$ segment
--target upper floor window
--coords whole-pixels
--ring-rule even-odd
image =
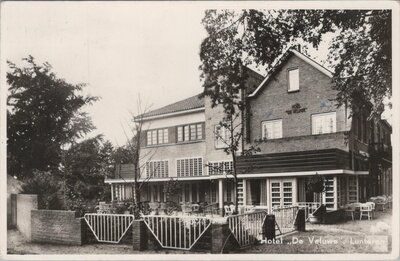
[[[332,112],[328,113],[316,114],[312,115],[312,134],[318,134],[331,133],[336,132],[336,112]]]
[[[288,72],[288,83],[289,81],[288,88],[288,92],[296,91],[299,90],[299,69],[297,68],[293,69],[290,69]]]
[[[218,148],[227,148],[230,143],[230,137],[231,137],[229,129],[224,126],[219,125],[215,125],[214,131],[215,137],[215,147]]]
[[[192,158],[178,159],[176,162],[176,167],[177,175],[178,177],[191,176],[202,176],[203,172],[203,160],[200,156],[200,158]]]
[[[147,131],[147,145],[152,145],[163,144],[168,143],[168,128],[164,128],[166,129],[151,130]]]
[[[233,168],[233,162],[231,161],[222,161],[218,162],[209,162],[208,165],[208,174],[211,175],[228,174],[232,172]]]
[[[278,119],[280,120],[274,120],[266,121],[262,122],[262,138],[265,139],[277,139],[282,138],[282,119]]]
[[[181,126],[178,126],[176,130],[177,130],[177,142],[182,142],[199,140],[203,139],[203,124],[201,123],[197,123],[199,124],[193,124]]]
[[[152,161],[146,162],[146,177],[149,178],[157,178],[168,177],[168,161],[166,160],[162,160],[164,161]]]

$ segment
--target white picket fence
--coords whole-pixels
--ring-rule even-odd
[[[295,226],[294,225],[297,214],[299,207],[297,206],[279,206],[272,209],[273,213],[275,216],[275,220],[277,227],[278,233],[276,233],[277,236],[286,234],[295,230]]]
[[[96,238],[100,242],[115,243],[119,243],[123,237],[127,232],[129,228],[132,224],[134,219],[134,215],[120,214],[112,214],[92,213],[84,214],[84,218],[86,222]]]
[[[301,209],[305,209],[305,220],[308,221],[310,214],[311,214],[321,206],[321,203],[315,202],[297,202],[296,205],[297,206]]]
[[[265,221],[267,215],[267,211],[258,211],[256,212],[246,213],[237,215],[233,215],[228,217],[228,224],[231,231],[234,236],[240,247],[244,247],[249,246],[262,239],[262,233],[263,225]]]
[[[144,215],[143,217],[145,224],[163,248],[186,250],[190,250],[206,231],[211,223],[210,219],[204,217],[190,216],[176,216],[154,215]]]

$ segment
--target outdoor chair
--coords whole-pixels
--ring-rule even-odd
[[[203,212],[205,215],[210,214],[212,217],[213,215],[218,213],[218,203],[214,203],[204,206],[203,211]]]
[[[187,204],[182,204],[181,209],[182,207],[182,215],[191,215],[192,213],[192,206]]]
[[[151,202],[150,204],[149,202],[150,214],[157,214],[158,212],[159,207],[159,203],[153,202]]]
[[[192,206],[192,213],[198,214],[200,210],[200,205],[198,204],[192,204],[191,208]]]
[[[360,207],[360,219],[361,221],[363,217],[367,217],[369,221],[370,220],[372,219],[372,206],[369,204],[361,204]]]
[[[253,206],[246,206],[244,212],[245,213],[250,213],[255,211],[255,207]]]
[[[372,218],[374,218],[375,204],[374,202],[368,202],[364,203],[367,204],[371,206],[372,212]]]
[[[353,204],[347,204],[343,207],[345,207],[344,212],[345,210],[346,217],[351,217],[354,222],[354,217],[356,209],[355,210],[355,205]]]
[[[223,216],[228,216],[233,214],[233,212],[230,206],[226,205],[225,204],[224,209],[225,215]]]
[[[383,196],[377,196],[375,200],[374,199],[375,206],[376,204],[376,209],[378,209],[378,206],[381,211],[385,211],[386,208],[388,204],[388,200],[387,197]]]
[[[235,211],[235,205],[234,204],[230,204],[229,206],[232,213],[236,212]]]
[[[392,196],[388,196],[387,199],[388,204],[388,208],[392,208]]]

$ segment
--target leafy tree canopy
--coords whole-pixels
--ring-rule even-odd
[[[116,148],[113,153],[112,158],[114,164],[127,164],[131,163],[132,164],[134,160],[134,155],[135,149],[132,143],[128,143],[128,144]]]
[[[297,43],[306,42],[316,48],[320,45],[324,34],[331,33],[335,35],[330,47],[329,61],[334,68],[334,87],[338,92],[337,101],[339,105],[367,100],[373,103],[375,112],[383,112],[383,99],[391,96],[392,82],[391,71],[392,67],[391,42],[391,10],[243,10],[238,12],[229,10],[207,10],[202,22],[208,34],[201,44],[200,56],[202,63],[200,67],[204,81],[204,95],[210,96],[213,105],[222,104],[228,113],[232,115],[233,104],[240,105],[238,98],[240,90],[244,89],[243,81],[246,77],[246,72],[242,67],[251,64],[264,66],[270,70],[288,49]]]
[[[77,200],[82,200],[83,202],[87,200],[100,200],[108,199],[107,195],[109,187],[110,186],[104,183],[104,178],[112,175],[114,168],[112,160],[113,148],[112,144],[108,141],[104,141],[101,135],[96,137],[87,139],[73,145],[63,153],[62,162],[63,183],[64,194],[67,200],[67,207],[71,208],[71,204],[75,204]]]
[[[34,169],[45,171],[57,171],[61,161],[62,147],[72,143],[77,139],[82,137],[94,128],[89,116],[81,110],[83,106],[91,104],[99,98],[83,95],[82,90],[85,84],[71,84],[57,77],[49,63],[37,64],[32,56],[24,59],[26,66],[21,68],[12,63],[8,62],[7,82],[9,86],[9,93],[7,101],[8,108],[7,113],[7,139],[8,174],[22,177],[31,175]]]

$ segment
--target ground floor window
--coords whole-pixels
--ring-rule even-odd
[[[357,176],[350,176],[347,181],[348,183],[348,198],[347,202],[349,203],[353,203],[358,202],[358,181]]]
[[[272,207],[277,206],[288,206],[293,205],[293,190],[294,192],[293,185],[293,180],[278,179],[274,179],[270,181],[271,199],[271,205]]]
[[[132,185],[130,184],[112,184],[112,200],[120,201],[132,198],[133,193],[132,192]]]
[[[246,180],[246,205],[261,206],[266,206],[267,204],[267,192],[266,179],[250,179]]]
[[[233,195],[234,193],[234,185],[233,181],[229,180],[227,180],[226,185],[226,192],[225,201],[228,203],[233,203],[234,199],[233,201],[234,195]]]
[[[335,209],[336,207],[335,201],[336,197],[335,193],[336,191],[336,185],[335,178],[330,176],[326,176],[328,177],[325,177],[325,192],[324,194],[325,204],[327,208]]]

